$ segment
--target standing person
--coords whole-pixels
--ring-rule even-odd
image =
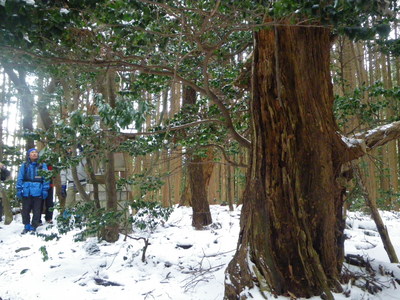
[[[24,229],[21,234],[24,234],[30,231],[34,232],[40,223],[43,198],[46,199],[48,195],[49,185],[49,181],[46,181],[43,176],[38,174],[38,170],[47,170],[47,165],[44,163],[38,163],[39,155],[37,149],[32,148],[27,151],[27,161],[20,166],[17,179],[17,198],[22,200],[22,220],[24,225]],[[33,211],[32,222],[31,224],[30,212]]]
[[[72,168],[71,167],[66,170],[63,170],[60,172],[62,189],[62,196],[66,197],[65,206],[67,208],[75,206],[79,196],[77,196],[78,191],[74,183],[72,172]],[[86,162],[85,158],[81,159],[76,167],[79,182],[84,186],[86,185],[87,181],[87,174],[85,168]],[[72,148],[67,152],[70,156],[72,153]]]
[[[53,222],[53,217],[54,197],[54,193],[53,195],[54,185],[52,179],[49,184],[48,196],[44,199],[42,203],[42,207],[41,211],[43,211],[43,204],[44,206],[45,220],[48,224],[52,224]],[[50,165],[48,165],[48,170],[52,170],[52,166]]]
[[[0,180],[3,182],[10,176],[11,172],[6,168],[4,164],[0,163]],[[2,221],[3,211],[3,201],[1,193],[0,195],[0,221]]]

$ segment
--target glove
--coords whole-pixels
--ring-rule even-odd
[[[62,185],[61,188],[61,193],[62,197],[64,197],[65,198],[67,194],[66,185]]]
[[[17,191],[17,195],[16,195],[18,200],[22,200],[22,191],[20,190],[21,191]]]
[[[43,199],[47,199],[48,195],[48,191],[42,191],[42,197]]]

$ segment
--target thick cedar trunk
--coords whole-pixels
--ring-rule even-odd
[[[324,294],[332,300],[331,289],[341,289],[337,282],[343,258],[343,249],[342,188],[336,181],[341,169],[342,159],[336,153],[345,153],[345,146],[336,133],[337,129],[333,116],[333,95],[329,70],[330,34],[329,29],[318,27],[280,26],[270,30],[260,30],[255,36],[252,112],[254,131],[251,160],[241,217],[241,228],[237,251],[227,270],[225,299],[246,298],[244,288],[256,285],[262,290],[269,290],[275,294],[303,297]]]

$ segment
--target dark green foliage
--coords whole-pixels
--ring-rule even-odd
[[[384,39],[388,37],[390,30],[390,22],[394,21],[398,9],[396,1],[357,0],[338,0],[330,1],[308,0],[298,1],[288,0],[275,1],[273,7],[269,10],[271,17],[292,17],[294,23],[300,20],[309,20],[310,25],[319,20],[323,24],[331,26],[334,34],[344,34],[353,39],[369,40],[372,39]]]
[[[156,202],[149,202],[141,200],[137,200],[131,203],[132,209],[136,212],[131,218],[132,225],[138,229],[150,233],[154,232],[158,225],[163,223],[167,221],[169,217],[173,210],[173,207],[162,207],[160,203]]]
[[[144,123],[148,114],[152,110],[153,106],[147,102],[143,101],[137,102],[129,97],[132,93],[124,92],[120,94],[117,100],[115,108],[112,108],[109,104],[104,102],[101,97],[97,97],[96,103],[99,111],[99,114],[105,124],[112,130],[118,132],[122,129],[125,129],[130,126],[134,123],[136,129],[141,130],[142,126]]]
[[[45,151],[41,157],[41,161],[45,162],[53,166],[53,175],[58,173],[63,169],[73,166],[77,166],[84,156],[88,158],[92,158],[97,156],[103,154],[104,150],[110,147],[106,142],[104,137],[106,132],[100,130],[99,122],[96,116],[89,115],[81,110],[77,110],[70,114],[69,122],[64,119],[56,123],[52,127],[45,131],[37,130],[39,137],[36,139],[48,141],[46,147]],[[68,150],[77,148],[81,144],[83,152],[78,155],[74,155],[68,154]],[[113,145],[117,149],[118,144]]]
[[[57,223],[60,234],[64,234],[76,228],[80,230],[74,237],[76,241],[82,241],[91,236],[94,236],[100,238],[103,230],[108,226],[112,226],[116,224],[120,224],[124,213],[123,211],[108,211],[104,208],[96,209],[94,202],[80,204],[75,207],[65,209],[64,212],[57,217]]]
[[[371,86],[363,86],[354,90],[353,93],[343,96],[335,96],[334,113],[339,125],[344,126],[351,117],[357,116],[361,123],[361,125],[368,125],[369,128],[381,124],[382,120],[380,116],[384,115],[384,111],[389,105],[393,105],[389,108],[394,112],[394,118],[385,120],[390,122],[398,120],[398,108],[395,101],[389,101],[392,99],[400,99],[400,87],[395,87],[391,89],[384,89],[382,82],[377,82]],[[365,102],[366,96],[374,100],[372,101]]]
[[[60,236],[56,233],[46,234],[40,233],[35,234],[39,237],[40,237],[45,241],[50,241],[55,239],[58,240],[60,239]]]
[[[41,246],[40,249],[39,249],[42,254],[42,259],[44,262],[48,260],[49,258],[46,246]]]
[[[103,230],[108,226],[112,226],[116,224],[122,224],[126,221],[124,216],[127,212],[128,206],[118,211],[106,211],[104,208],[96,209],[94,203],[84,203],[78,205],[75,207],[66,209],[64,212],[57,217],[57,224],[59,233],[64,234],[75,229],[79,229],[78,233],[75,234],[75,241],[82,241],[89,237],[94,236],[100,238]],[[146,202],[142,200],[136,200],[129,204],[136,213],[127,220],[129,226],[133,226],[140,230],[150,233],[154,231],[158,225],[168,220],[169,217],[173,210],[171,207],[167,208],[163,207],[157,202]]]
[[[400,40],[398,39],[386,39],[388,40],[380,41],[378,43],[383,53],[390,54],[394,56],[400,56]]]
[[[164,183],[161,179],[161,178],[157,176],[153,176],[142,174],[134,174],[129,178],[120,178],[117,183],[117,187],[119,191],[120,190],[125,186],[137,186],[137,187],[140,191],[140,196],[141,198],[149,192],[155,191],[160,189]]]

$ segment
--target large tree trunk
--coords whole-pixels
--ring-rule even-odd
[[[255,36],[252,112],[254,130],[250,166],[241,217],[241,226],[237,252],[228,267],[225,294],[226,299],[246,298],[245,289],[256,285],[275,294],[302,297],[325,294],[328,299],[333,299],[330,290],[342,288],[338,283],[343,257],[343,237],[342,200],[343,188],[337,183],[346,147],[338,135],[333,115],[333,94],[330,75],[330,30],[322,27],[302,27],[283,24],[274,28],[258,31]]]

